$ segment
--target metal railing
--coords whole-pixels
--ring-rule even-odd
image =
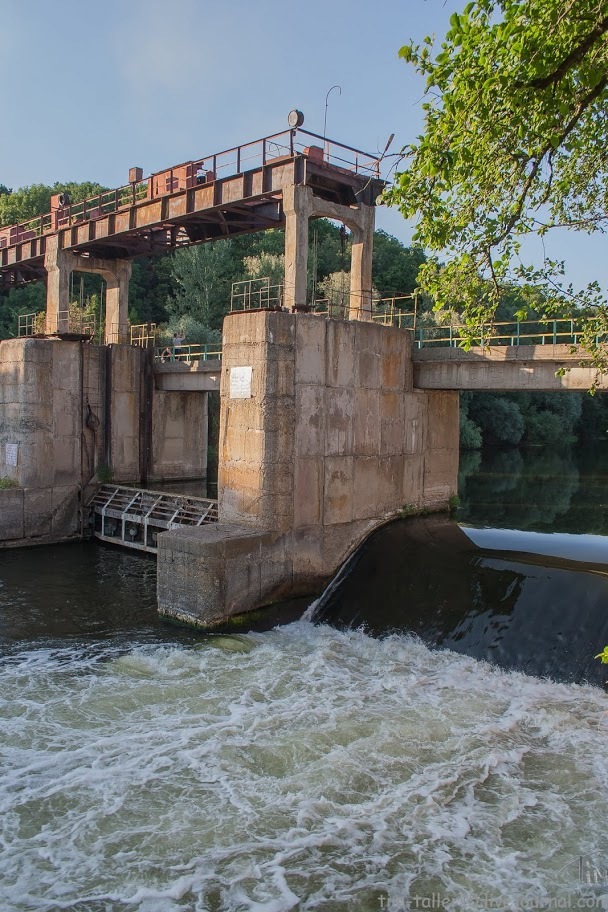
[[[45,313],[37,313],[22,314],[18,315],[17,332],[17,337],[30,337],[39,333],[44,332],[45,318]]]
[[[207,344],[182,344],[179,348],[172,345],[163,346],[155,348],[155,361],[159,363],[173,363],[177,362],[190,363],[197,361],[206,361],[220,359],[222,355],[222,348],[221,343],[211,343]]]
[[[284,131],[216,153],[182,163],[121,187],[101,192],[81,202],[68,205],[17,224],[0,228],[0,248],[28,241],[64,228],[104,217],[142,202],[241,174],[245,171],[255,170],[283,159],[290,159],[298,155],[305,155],[316,162],[372,178],[380,178],[380,156],[368,153],[302,129]]]
[[[244,280],[231,283],[230,312],[254,310],[283,310],[284,284],[271,284],[269,276],[260,278]]]
[[[477,347],[560,344],[579,345],[584,329],[583,321],[572,318],[557,318],[555,319],[502,322],[481,325],[472,331],[466,331],[461,325],[455,324],[445,326],[419,325],[415,328],[415,343],[418,348],[433,346],[461,347],[465,344]],[[596,343],[608,341],[608,333],[598,331],[595,337]]]
[[[133,324],[129,326],[129,341],[131,345],[146,348],[155,347],[158,334],[157,324],[149,322],[142,324]]]
[[[186,526],[200,526],[218,521],[218,502],[214,500],[133,488],[108,484],[100,487],[89,504],[94,535],[101,540],[157,554],[157,537],[160,532]]]
[[[53,335],[64,334],[77,335],[92,339],[96,338],[97,328],[97,322],[94,315],[79,312],[76,308],[72,307],[66,310],[58,311],[54,318],[49,316],[42,312],[18,315],[17,326],[17,337],[25,337],[37,335]]]

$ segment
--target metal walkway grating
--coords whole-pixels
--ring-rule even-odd
[[[160,532],[186,526],[197,526],[218,521],[218,502],[214,500],[108,484],[100,487],[89,504],[94,536],[101,540],[157,554],[157,536]]]

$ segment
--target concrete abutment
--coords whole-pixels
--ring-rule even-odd
[[[205,478],[207,461],[207,392],[168,392],[155,389],[151,351],[124,345],[99,346],[75,341],[26,338],[0,342],[0,478],[8,479],[14,486],[0,491],[0,547],[53,542],[83,536],[82,498],[100,466],[107,465],[116,481],[137,484],[147,481],[181,478]]]
[[[361,321],[329,320],[311,315],[268,312],[229,314],[224,323],[218,482],[220,523],[212,526],[164,532],[158,539],[158,602],[162,616],[204,628],[285,597],[316,592],[373,529],[403,512],[445,509],[457,486],[458,454],[458,394],[450,391],[418,391],[413,389],[411,337],[407,331]]]

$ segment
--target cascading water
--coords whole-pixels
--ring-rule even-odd
[[[376,640],[359,631],[343,631],[301,621],[270,632],[203,640],[199,645],[151,644],[127,649],[105,645],[30,649],[7,656],[0,677],[2,700],[1,866],[0,909],[13,911],[70,909],[76,912],[211,910],[351,910],[447,908],[457,910],[543,908],[600,908],[608,886],[601,883],[608,860],[605,820],[608,812],[608,725],[606,697],[596,688],[543,681],[448,652],[433,651],[404,634]]]
[[[607,596],[605,568],[520,552],[521,541],[444,525],[427,521],[389,526],[366,546],[315,609],[321,621],[302,620],[263,632],[207,637],[163,626],[155,616],[155,567],[152,560],[91,545],[0,553],[0,912],[284,912],[365,912],[415,910],[608,909],[608,701],[600,686],[608,671],[591,658],[604,644]],[[524,674],[518,667],[562,678],[560,682]]]

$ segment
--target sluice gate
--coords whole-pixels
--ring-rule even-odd
[[[161,532],[185,526],[198,526],[218,521],[218,502],[214,500],[171,493],[106,484],[100,487],[90,502],[90,519],[94,536],[103,541],[157,554],[157,536]]]

